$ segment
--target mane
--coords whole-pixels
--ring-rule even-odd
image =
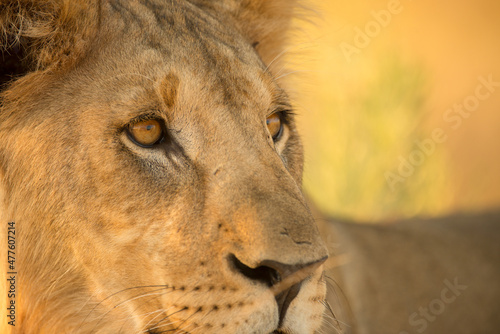
[[[3,64],[0,68],[0,86],[27,73],[74,63],[84,54],[100,23],[101,0],[23,0],[11,1],[3,0],[0,4],[0,55]],[[279,59],[287,43],[287,32],[290,28],[292,19],[297,16],[298,8],[305,8],[300,0],[250,0],[228,1],[200,0],[187,0],[199,6],[229,13],[234,19],[234,23],[248,40],[256,48],[265,64],[282,63]]]
[[[96,27],[98,22],[99,2],[80,0],[21,0],[17,1],[3,1],[0,5],[0,52],[4,63],[0,71],[0,84],[12,78],[33,71],[43,70],[51,66],[58,66],[64,63],[74,61],[84,52],[85,46]]]

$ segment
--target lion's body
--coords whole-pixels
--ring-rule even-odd
[[[0,194],[1,252],[6,256],[7,222],[15,222],[16,254],[16,298],[6,298],[8,286],[2,286],[2,309],[15,300],[15,327],[7,325],[2,312],[1,332],[26,333],[265,333],[276,332],[295,334],[313,333],[321,324],[325,287],[320,264],[327,254],[300,190],[303,157],[286,94],[277,84],[269,65],[283,49],[283,36],[293,9],[293,1],[184,1],[179,0],[109,1],[3,1],[0,19],[2,50],[19,56],[18,78],[3,86],[0,115]],[[145,118],[165,123],[164,136],[159,145],[144,148],[131,138],[127,128]],[[271,138],[266,127],[266,117],[277,112],[284,117],[279,139]],[[8,270],[2,262],[2,282]]]
[[[347,223],[333,220],[324,226],[329,232],[329,247],[334,256],[341,256],[343,263],[334,270],[326,273],[335,279],[329,299],[337,313],[342,333],[373,334],[393,333],[398,334],[420,333],[439,334],[443,333],[480,334],[493,334],[499,332],[500,324],[500,222],[500,211],[477,214],[465,214],[429,219],[416,219],[383,225]]]

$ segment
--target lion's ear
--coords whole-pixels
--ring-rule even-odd
[[[296,14],[300,0],[221,0],[225,7],[234,17],[237,26],[254,46],[265,63],[269,64],[285,50],[288,34],[287,33],[291,25],[291,20]]]
[[[63,63],[69,59],[75,59],[82,50],[82,42],[88,37],[90,29],[96,26],[97,18],[97,5],[91,0],[2,0],[0,4],[0,57],[2,61],[0,67],[0,85],[14,77],[19,76],[35,70],[42,70],[54,65]]]

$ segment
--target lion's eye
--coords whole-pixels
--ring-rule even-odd
[[[145,147],[151,147],[159,142],[163,139],[164,135],[162,125],[160,121],[155,119],[150,119],[148,120],[140,121],[132,124],[128,126],[128,133],[132,140],[139,145]]]
[[[269,116],[266,120],[267,127],[270,134],[274,141],[278,140],[281,135],[282,131],[283,125],[282,126],[281,114],[277,112]]]

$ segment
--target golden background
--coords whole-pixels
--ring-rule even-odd
[[[500,1],[484,0],[461,2],[446,0],[437,2],[428,0],[375,1],[357,0],[349,1],[317,0],[310,3],[317,14],[305,14],[309,21],[297,20],[299,27],[285,56],[291,69],[283,69],[279,75],[290,80],[306,154],[304,188],[317,206],[330,215],[368,221],[388,220],[417,215],[434,216],[456,211],[477,211],[500,206]],[[452,108],[462,108],[462,115]]]

